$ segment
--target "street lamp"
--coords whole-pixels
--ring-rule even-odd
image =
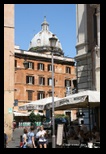
[[[28,67],[28,61],[25,60],[23,63],[23,64],[26,70]]]
[[[53,70],[54,66],[53,68],[54,62],[53,56],[54,52],[53,54],[53,49],[56,45],[57,37],[56,39],[54,33],[50,39],[49,37],[50,45],[50,46],[52,50],[51,53],[52,51],[52,122],[53,126],[52,124],[53,129],[52,138],[52,148],[55,148],[55,125],[54,112],[54,68]]]

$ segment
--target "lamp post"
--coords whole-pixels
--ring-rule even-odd
[[[26,70],[28,67],[28,62],[25,60],[23,63],[23,64]]]
[[[51,38],[49,38],[51,49],[52,47],[52,52],[51,50],[52,54],[52,125],[53,129],[52,138],[52,148],[55,148],[55,125],[54,112],[54,71],[53,67],[54,63],[53,54],[54,56],[53,49],[54,48],[56,44],[57,38],[56,39],[54,33]]]

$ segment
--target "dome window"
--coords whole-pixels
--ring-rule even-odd
[[[37,39],[38,46],[39,45],[41,44],[41,39]]]
[[[39,39],[37,39],[37,43],[40,43],[42,41]]]

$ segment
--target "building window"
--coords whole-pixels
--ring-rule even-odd
[[[75,93],[77,93],[77,80],[73,80],[73,83],[74,87],[72,92]]]
[[[45,97],[45,92],[43,91],[38,91],[37,96],[38,101],[40,99],[46,98]]]
[[[33,92],[32,90],[27,90],[28,94],[28,100],[33,100],[33,94],[32,96]]]
[[[48,71],[52,71],[52,65],[50,63],[48,66]]]
[[[39,85],[45,85],[45,78],[43,77],[39,77]]]
[[[69,73],[70,75],[71,71],[70,67],[66,67],[66,73]]]
[[[52,86],[52,78],[48,78],[48,85],[51,86]]]
[[[42,63],[38,63],[38,70],[44,70],[44,64]]]
[[[34,84],[34,76],[26,76],[26,83],[29,84]]]
[[[50,92],[49,95],[49,97],[52,97],[52,92]]]
[[[34,69],[34,63],[32,62],[28,62],[28,68],[30,69]]]
[[[39,45],[41,44],[41,40],[39,39],[37,39],[38,46]]]
[[[52,78],[48,78],[48,86],[52,86]],[[55,78],[54,80],[54,87],[55,85]]]
[[[50,64],[48,64],[48,71],[52,71],[52,65]],[[53,66],[53,70],[55,73],[55,66]]]
[[[17,67],[17,60],[15,60],[15,67]]]
[[[65,80],[65,87],[68,87],[66,86],[70,87],[71,85],[71,80]]]
[[[52,95],[52,90],[49,90],[48,93],[49,97],[53,96]]]
[[[18,99],[15,99],[14,102],[14,106],[18,106]]]

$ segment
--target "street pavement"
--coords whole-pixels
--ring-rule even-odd
[[[15,128],[14,132],[13,133],[13,139],[12,140],[8,142],[8,144],[7,148],[21,148],[19,147],[20,143],[20,135],[24,134],[23,133],[23,128]],[[56,148],[60,148],[62,147],[57,147],[56,145]],[[48,148],[53,148],[51,146]]]
[[[13,139],[12,140],[8,142],[8,144],[7,148],[19,148],[20,140],[20,135],[24,134],[23,133],[23,128],[16,128],[13,133]]]

